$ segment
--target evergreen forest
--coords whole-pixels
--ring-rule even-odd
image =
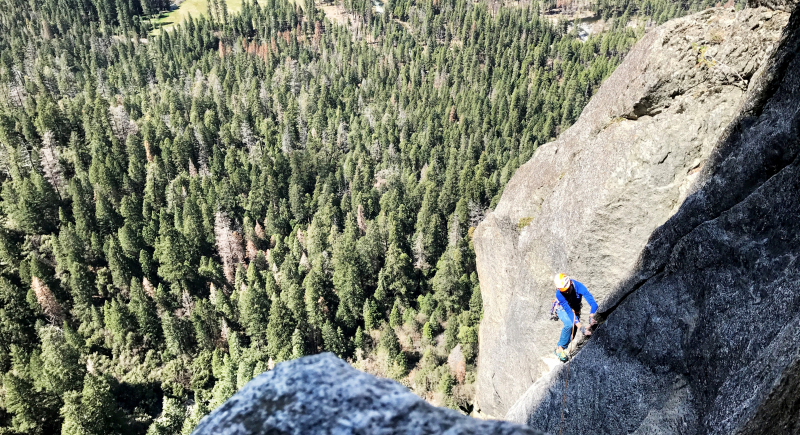
[[[569,21],[548,19],[543,12],[552,5],[534,2],[493,5],[465,0],[396,0],[378,14],[370,0],[346,0],[336,5],[349,13],[351,25],[334,24],[315,1],[244,0],[240,13],[228,13],[223,0],[209,0],[207,13],[160,32],[154,17],[171,6],[164,0],[1,0],[0,15],[0,434],[189,434],[198,421],[255,376],[286,360],[331,351],[364,371],[397,380],[433,404],[471,412],[482,302],[471,241],[473,229],[498,201],[507,181],[535,150],[575,122],[588,100],[646,29],[627,24],[635,16],[657,23],[712,5],[710,1],[601,0],[593,6],[610,24],[606,30],[581,39]]]

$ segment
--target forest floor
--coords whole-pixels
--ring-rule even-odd
[[[352,34],[354,40],[364,39],[369,43],[374,43],[376,42],[372,35],[363,31],[365,26],[357,14],[348,12],[340,2],[335,2],[331,3],[315,1],[316,8],[324,13],[326,18],[336,25],[346,26]],[[396,18],[392,20],[410,32],[410,25],[407,23]],[[304,6],[301,0],[292,0],[295,4],[299,4],[301,8]]]

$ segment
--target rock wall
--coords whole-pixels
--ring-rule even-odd
[[[715,434],[800,434],[800,263],[800,89],[800,11],[792,14],[779,49],[753,84],[739,115],[724,134],[716,152],[703,170],[703,185],[684,202],[676,214],[652,234],[634,273],[635,286],[571,363],[567,398],[569,413],[564,425],[564,433]],[[508,413],[507,418],[545,430],[558,430],[567,370],[565,365],[536,382]]]
[[[748,0],[748,7],[759,7],[763,6],[775,10],[779,10],[787,12],[791,12],[795,10],[800,2],[800,0]]]
[[[197,435],[228,435],[295,434],[299,435],[396,434],[463,434],[534,435],[542,433],[521,425],[498,421],[483,421],[464,416],[455,411],[430,405],[401,385],[388,379],[380,379],[355,369],[332,354],[327,353],[278,364],[274,369],[255,378],[221,406],[203,419],[192,434]]]
[[[521,167],[507,185],[499,205],[476,230],[474,240],[485,313],[480,329],[477,392],[477,407],[486,415],[501,416],[548,369],[541,357],[552,354],[562,323],[548,320],[554,293],[552,274],[564,271],[588,286],[606,312],[640,281],[635,276],[637,261],[653,231],[669,219],[703,178],[704,168],[716,144],[739,112],[750,85],[777,43],[789,14],[765,8],[739,10],[716,8],[669,22],[646,34],[588,104],[577,123],[553,142],[540,147],[529,162]]]

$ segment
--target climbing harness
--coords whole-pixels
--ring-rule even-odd
[[[557,299],[554,299],[551,306],[550,315],[550,320],[556,321],[559,320],[557,312],[557,310],[560,306],[560,305]]]

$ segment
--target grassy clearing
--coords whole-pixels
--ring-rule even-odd
[[[162,14],[154,23],[162,29],[169,30],[176,25],[186,21],[190,15],[193,17],[198,17],[201,15],[207,15],[207,0],[185,0],[178,8],[170,12]],[[228,12],[231,14],[238,13],[242,8],[242,0],[226,0]]]

